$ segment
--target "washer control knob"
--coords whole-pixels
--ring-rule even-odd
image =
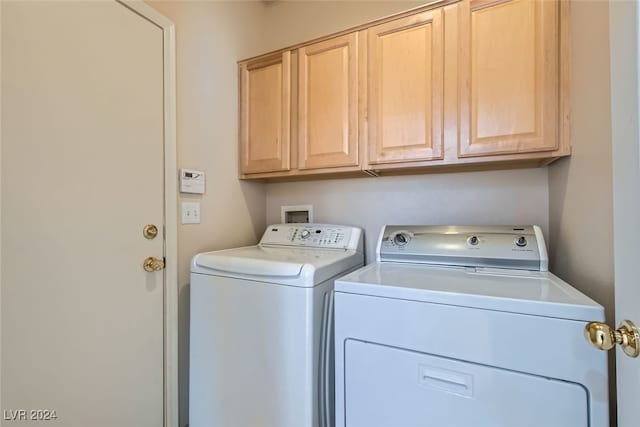
[[[528,243],[525,237],[524,236],[520,236],[520,237],[516,239],[515,244],[519,247],[525,247],[527,244]]]
[[[311,236],[311,232],[309,230],[305,229],[301,231],[300,236],[301,239],[307,239]]]
[[[476,236],[472,236],[468,238],[468,243],[473,246],[474,246],[478,245],[479,241],[478,237]]]
[[[407,245],[410,239],[410,236],[404,233],[397,233],[393,238],[393,242],[396,246],[400,246],[401,247]]]

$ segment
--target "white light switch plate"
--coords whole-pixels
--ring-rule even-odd
[[[200,202],[182,202],[182,224],[200,224]]]

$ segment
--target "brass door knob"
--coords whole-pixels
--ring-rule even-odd
[[[617,343],[621,346],[625,354],[631,357],[638,357],[640,354],[640,333],[634,323],[628,320],[623,320],[619,328],[615,330],[611,328],[607,325],[599,322],[591,322],[586,325],[584,333],[587,341],[595,347],[601,350],[611,350]]]
[[[148,272],[160,271],[160,270],[164,269],[165,265],[164,261],[153,257],[149,257],[144,260],[143,265],[144,270]]]

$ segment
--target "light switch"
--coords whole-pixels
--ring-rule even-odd
[[[182,202],[182,224],[200,224],[200,202]]]

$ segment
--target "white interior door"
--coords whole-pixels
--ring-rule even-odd
[[[638,39],[640,23],[638,3],[630,1],[611,1],[610,6],[610,32],[611,54],[613,172],[615,285],[616,327],[626,318],[640,327],[640,276],[638,268],[640,257],[640,169],[639,97]],[[628,358],[618,346],[616,350],[617,373],[618,425],[622,427],[635,427],[639,425],[638,414],[638,405],[640,401],[640,358]]]
[[[57,424],[66,427],[158,427],[163,425],[163,272],[145,272],[142,267],[145,257],[163,258],[164,245],[163,68],[163,29],[121,4],[112,1],[90,2],[1,2],[2,12],[2,214],[1,218],[2,350],[1,374],[3,425],[39,426],[50,413],[30,410],[56,411]],[[142,236],[145,224],[157,224],[159,235],[151,241]],[[21,422],[6,421],[13,417]]]

